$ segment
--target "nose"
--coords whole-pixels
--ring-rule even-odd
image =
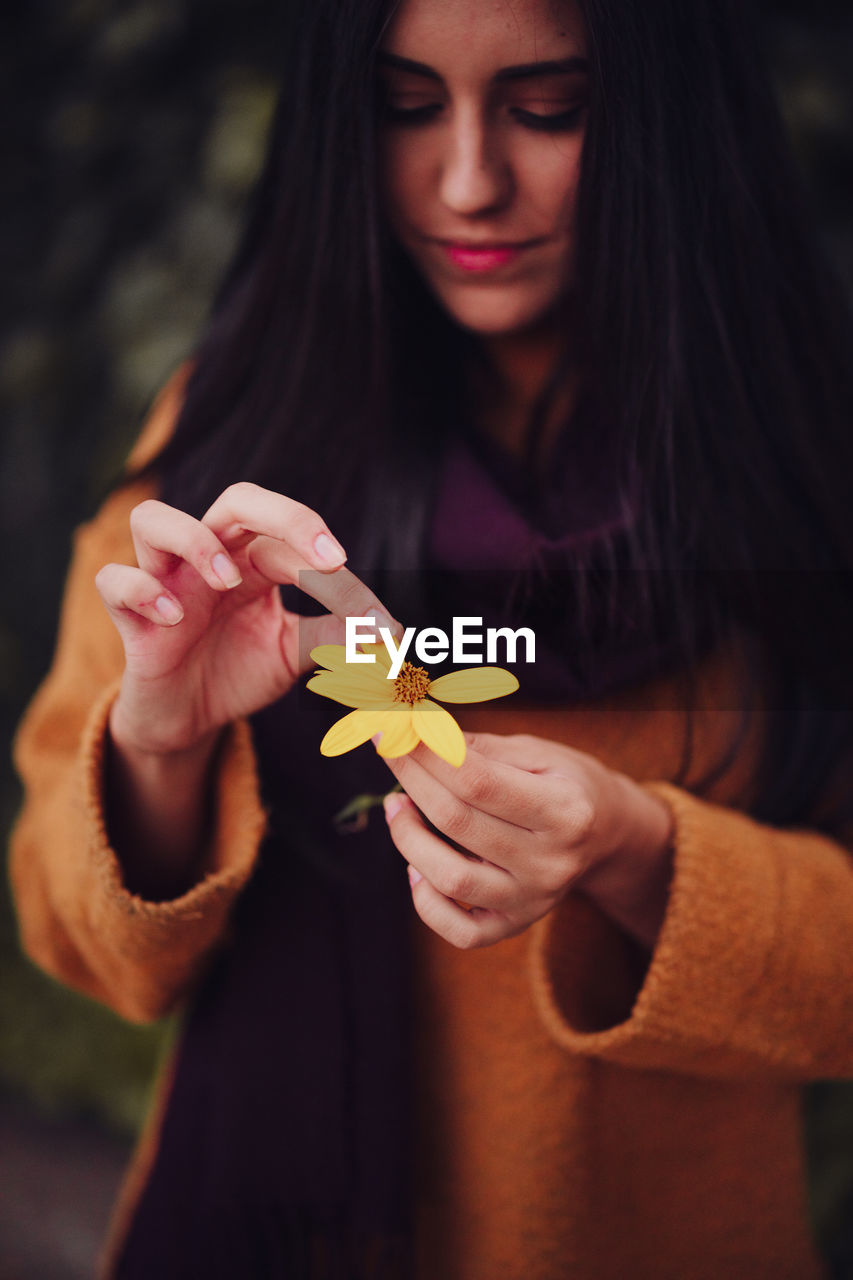
[[[446,153],[443,160],[441,180],[441,200],[450,211],[463,216],[471,216],[492,211],[505,205],[511,195],[512,179],[509,164],[500,151],[499,141],[483,120],[467,113],[461,115],[448,132]]]

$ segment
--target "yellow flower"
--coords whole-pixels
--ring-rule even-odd
[[[432,698],[449,703],[472,703],[493,699],[516,691],[519,682],[509,671],[494,667],[469,668],[431,679],[425,669],[405,661],[396,679],[388,678],[391,662],[385,646],[367,645],[362,648],[376,657],[373,664],[347,664],[344,645],[320,645],[310,655],[322,668],[307,682],[307,688],[355,710],[332,726],[320,744],[321,753],[327,756],[341,755],[381,733],[377,751],[382,757],[393,758],[407,754],[421,742],[453,766],[462,765],[466,752],[464,734],[452,716]]]

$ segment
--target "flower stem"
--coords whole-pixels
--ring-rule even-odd
[[[332,823],[338,834],[353,834],[361,832],[367,828],[370,810],[383,805],[386,795],[401,791],[400,783],[396,783],[386,794],[360,794],[351,799],[332,819]]]

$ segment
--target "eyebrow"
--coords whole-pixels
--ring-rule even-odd
[[[587,73],[589,69],[588,59],[578,56],[574,56],[563,60],[542,61],[503,68],[494,75],[495,82],[515,81],[552,76]],[[377,56],[381,65],[439,82],[443,79],[436,70],[429,66],[382,50]]]

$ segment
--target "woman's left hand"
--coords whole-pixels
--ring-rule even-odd
[[[554,907],[570,891],[580,891],[595,901],[623,930],[651,949],[654,945],[666,907],[672,864],[670,811],[660,798],[588,755],[564,745],[529,735],[468,734],[466,763],[456,769],[422,746],[406,756],[385,761],[405,791],[386,797],[385,810],[393,842],[409,864],[414,906],[425,923],[454,946],[467,949],[489,945],[520,933]]]

